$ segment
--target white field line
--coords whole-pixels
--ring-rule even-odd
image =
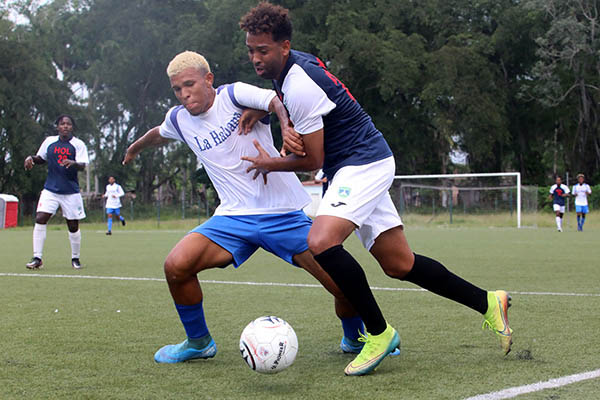
[[[97,279],[102,280],[140,281],[166,282],[164,278],[132,277],[105,276],[83,275],[68,275],[52,274],[30,273],[0,273],[0,277],[30,277],[53,278]],[[269,282],[235,281],[209,280],[198,280],[202,283],[234,285],[259,286],[293,287],[322,288],[320,284],[287,283]],[[509,291],[510,294],[529,295],[567,296],[582,297],[600,297],[600,293],[582,293],[548,292],[531,292]],[[427,290],[420,288],[404,288],[382,287],[371,286],[371,289],[378,291],[396,291],[419,292],[427,292]]]
[[[464,400],[496,400],[512,398],[520,395],[539,391],[547,389],[556,388],[582,381],[592,379],[600,378],[600,369],[595,370],[571,375],[552,379],[543,382],[539,382],[532,384],[509,388],[494,392],[479,395],[468,398]]]

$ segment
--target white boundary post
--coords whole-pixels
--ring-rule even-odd
[[[521,229],[521,176],[520,172],[501,172],[499,173],[475,173],[453,174],[440,174],[418,175],[395,175],[393,179],[406,179],[404,180],[412,179],[435,178],[460,178],[483,177],[515,176],[517,180],[517,227]]]

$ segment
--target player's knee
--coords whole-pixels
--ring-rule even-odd
[[[389,277],[396,279],[404,279],[409,272],[411,271],[414,264],[414,255],[415,254],[411,253],[405,257],[399,257],[395,259],[391,262],[382,264],[382,268],[385,274]]]
[[[108,219],[109,218],[112,218],[112,214],[107,214]]]
[[[317,255],[322,253],[326,250],[338,244],[334,242],[330,239],[322,235],[315,235],[309,234],[307,241],[310,250],[313,255]]]
[[[166,279],[170,283],[179,283],[184,281],[188,279],[190,275],[189,270],[187,264],[183,259],[183,258],[176,255],[169,254],[166,259],[164,263],[164,271]]]

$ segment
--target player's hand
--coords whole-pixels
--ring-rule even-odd
[[[297,133],[292,125],[287,126],[282,126],[281,132],[283,141],[283,145],[282,149],[280,153],[283,157],[288,152],[292,153],[300,157],[306,156],[303,140],[301,135]]]
[[[238,134],[243,134],[245,135],[249,133],[257,122],[266,116],[269,113],[261,110],[251,109],[246,109],[242,112],[242,116],[240,118],[238,128]]]
[[[69,168],[77,164],[78,163],[74,160],[68,159],[63,159],[61,163],[61,165],[68,169]]]
[[[30,170],[33,168],[34,164],[33,157],[31,156],[27,156],[24,162],[24,167],[26,170]]]
[[[122,165],[126,165],[132,161],[133,160],[134,160],[137,155],[137,154],[133,152],[128,149],[124,158],[122,162]]]
[[[270,172],[267,167],[269,161],[271,157],[262,147],[257,140],[253,140],[254,146],[258,151],[258,155],[254,157],[242,156],[240,160],[248,161],[253,164],[247,168],[247,173],[254,171],[253,179],[256,179],[261,173],[263,176],[264,184],[267,184],[267,174]]]

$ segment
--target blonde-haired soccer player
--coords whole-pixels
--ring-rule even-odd
[[[219,196],[220,204],[210,219],[190,232],[171,250],[164,264],[164,270],[170,291],[187,336],[182,343],[162,347],[155,353],[155,361],[162,363],[174,363],[199,358],[212,358],[218,351],[206,324],[203,308],[203,295],[197,276],[199,272],[212,268],[222,268],[232,264],[237,268],[260,247],[295,265],[301,266],[318,279],[335,297],[336,312],[342,321],[345,337],[358,338],[359,332],[363,332],[363,323],[330,278],[315,261],[309,251],[306,240],[312,221],[301,211],[311,200],[294,173],[288,172],[271,173],[261,181],[255,180],[246,173],[250,163],[241,161],[242,157],[257,154],[253,142],[258,142],[269,154],[276,156],[279,152],[274,148],[268,119],[262,119],[247,130],[242,114],[246,108],[267,111],[276,111],[279,117],[287,119],[286,111],[274,92],[239,82],[214,88],[213,83],[214,77],[204,57],[194,52],[187,51],[177,55],[166,69],[174,93],[181,104],[169,110],[164,121],[160,126],[151,129],[128,148],[123,164],[130,163],[145,147],[161,145],[173,140],[184,142],[201,161]],[[245,135],[238,134],[240,129]]]

